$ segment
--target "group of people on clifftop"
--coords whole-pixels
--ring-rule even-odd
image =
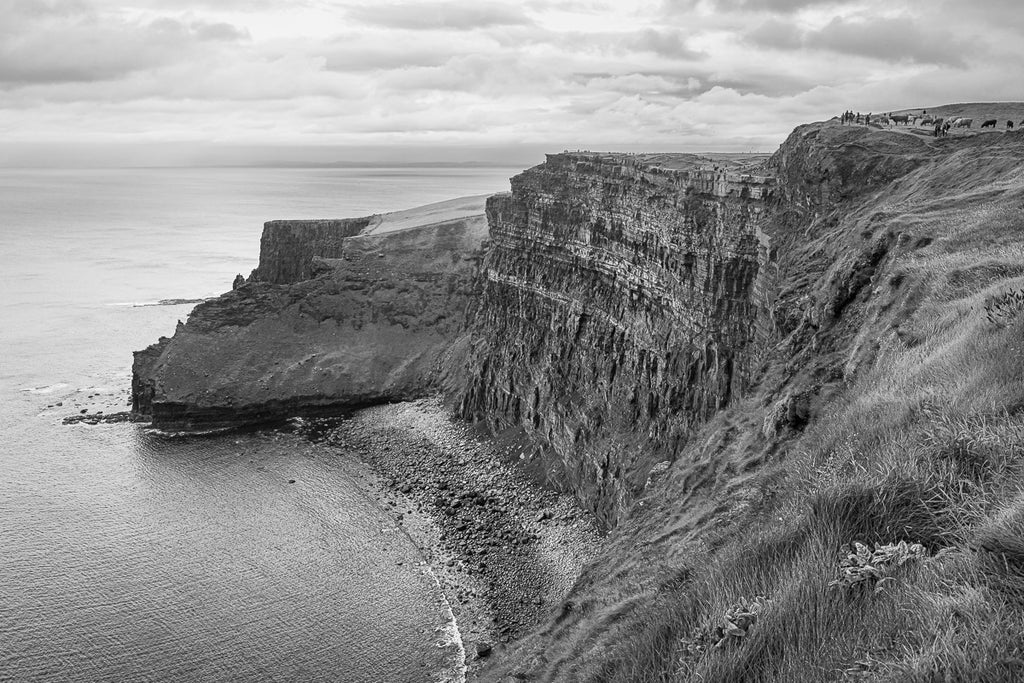
[[[843,125],[855,123],[858,124],[870,124],[872,119],[872,114],[868,113],[863,115],[859,112],[847,111],[841,115],[840,120]]]
[[[874,122],[879,125],[886,123],[890,125],[908,125],[911,123],[917,123],[920,118],[928,118],[930,123],[931,118],[927,116],[927,111],[922,111],[922,117],[912,117],[906,114],[893,114],[892,112],[880,114],[871,114],[873,113],[862,114],[859,112],[847,111],[839,116],[841,124],[845,125],[854,123],[868,125]]]

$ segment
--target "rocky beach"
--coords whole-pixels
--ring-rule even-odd
[[[366,490],[390,513],[397,527],[414,540],[448,600],[466,651],[470,679],[482,670],[490,656],[537,624],[543,615],[562,603],[586,563],[593,558],[600,546],[600,534],[592,516],[582,511],[571,496],[554,492],[528,476],[522,465],[530,451],[521,442],[491,439],[464,423],[454,420],[437,397],[362,409],[345,420],[306,421],[298,430],[310,438],[339,450],[342,457],[358,457],[376,474]]]

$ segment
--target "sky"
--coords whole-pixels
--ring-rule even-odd
[[[951,102],[1024,100],[1024,7],[1019,0],[296,0],[0,0],[0,165],[255,163],[265,161],[486,161],[522,163],[561,149],[641,151],[773,151],[797,124],[826,119],[846,109],[877,112]]]

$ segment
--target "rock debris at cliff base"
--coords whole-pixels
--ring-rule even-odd
[[[417,542],[435,570],[452,605],[471,655],[475,646],[506,643],[530,629],[559,604],[600,544],[596,526],[569,498],[536,486],[517,470],[518,450],[486,438],[475,438],[465,424],[453,422],[437,398],[364,409],[338,424],[323,437],[326,443],[367,462],[390,491],[383,503]]]

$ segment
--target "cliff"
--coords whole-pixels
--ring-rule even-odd
[[[687,155],[657,157],[566,153],[548,156],[547,162],[512,179],[512,194],[492,197],[486,208],[493,242],[483,266],[484,287],[471,324],[473,352],[460,413],[466,418],[486,421],[495,431],[518,426],[548,455],[545,465],[552,482],[569,488],[607,525],[613,525],[656,463],[669,458],[697,427],[747,388],[758,326],[767,326],[771,308],[755,296],[759,276],[768,266],[768,245],[761,230],[774,179],[723,161],[714,166]]]
[[[697,188],[682,192],[651,168],[624,166],[625,156],[557,155],[514,180],[512,196],[488,203],[494,245],[485,262],[484,304],[474,313],[472,368],[463,403],[466,415],[500,425],[516,424],[546,445],[539,455],[609,522],[617,521],[602,555],[586,569],[572,592],[533,634],[516,644],[487,674],[493,680],[622,681],[1016,680],[1024,676],[1018,632],[1024,620],[1024,498],[1024,363],[1024,232],[1024,135],[1014,133],[935,138],[830,122],[799,127],[755,175],[775,178],[759,199]],[[494,331],[526,342],[502,348],[489,339]]]
[[[155,426],[174,430],[209,429],[300,415],[328,414],[369,404],[413,398],[439,388],[461,352],[459,340],[486,231],[482,198],[463,199],[455,211],[433,208],[387,215],[336,221],[270,221],[264,226],[259,266],[244,284],[216,299],[198,305],[173,336],[135,354],[133,372],[133,412],[151,417]]]

